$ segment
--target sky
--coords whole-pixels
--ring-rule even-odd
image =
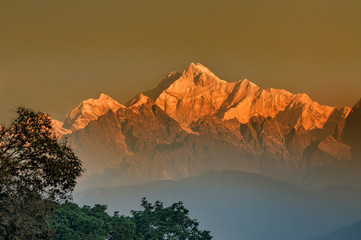
[[[54,118],[63,121],[66,115],[83,100],[97,97],[103,92],[123,104],[140,92],[153,88],[171,71],[182,71],[192,62],[199,62],[206,66],[220,78],[231,82],[246,78],[263,88],[282,88],[295,93],[304,92],[319,103],[334,106],[352,106],[361,96],[361,0],[240,0],[236,1],[226,0],[219,1],[205,0],[70,0],[54,1],[44,0],[0,0],[0,123],[7,123],[15,116],[14,109],[19,105],[48,113]]]

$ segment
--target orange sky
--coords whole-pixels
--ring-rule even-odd
[[[247,78],[261,87],[283,88],[292,92],[304,92],[322,104],[352,106],[361,96],[361,0],[305,0],[301,1],[279,0],[226,1],[196,0],[171,1],[167,0],[142,1],[136,0],[101,0],[53,1],[46,0],[26,1],[0,0],[0,123],[7,123],[13,115],[13,108],[22,105],[49,113],[59,120],[63,120],[66,114],[83,100],[91,97],[96,98],[103,91],[123,104],[138,92],[154,87],[168,72],[176,70],[181,71],[191,62],[200,62],[221,78],[230,81]]]

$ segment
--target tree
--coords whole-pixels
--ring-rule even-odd
[[[195,220],[189,219],[189,211],[184,206],[182,202],[175,203],[168,207],[164,208],[162,203],[158,201],[153,205],[144,198],[143,197],[141,205],[143,209],[142,211],[132,211],[133,219],[136,225],[136,235],[141,237],[141,239],[158,240],[168,239],[175,240],[206,240],[211,239],[209,231],[202,231],[198,230],[199,223]]]
[[[107,206],[103,205],[96,205],[92,208],[88,206],[80,207],[74,203],[65,203],[58,208],[55,212],[51,220],[51,225],[54,230],[53,240],[81,240],[85,239],[94,240],[102,240],[107,239],[110,235],[112,227],[112,219],[105,211]]]
[[[0,126],[0,238],[5,239],[48,239],[50,234],[47,219],[54,209],[57,203],[69,199],[76,184],[76,178],[80,176],[82,172],[82,166],[80,161],[65,141],[59,144],[58,140],[52,130],[52,125],[50,117],[43,113],[20,107],[16,111],[18,115],[16,119],[11,123],[9,127]]]
[[[112,231],[109,240],[142,240],[142,238],[136,234],[136,225],[133,219],[133,218],[126,216],[120,216],[117,211],[116,213],[115,211],[113,218],[112,216]]]
[[[136,211],[132,211],[132,216],[120,216],[116,211],[113,216],[109,216],[106,212],[107,207],[104,205],[96,205],[92,208],[88,206],[84,206],[81,208],[77,205],[73,203],[66,203],[61,205],[56,211],[51,221],[51,225],[54,229],[55,233],[52,240],[79,240],[84,239],[99,240],[103,240],[107,239],[112,240],[171,240],[211,240],[210,232],[198,230],[198,222],[189,218],[188,211],[181,202],[175,203],[169,207],[164,208],[162,203],[158,201],[153,205],[144,198],[141,205],[144,210]]]
[[[135,225],[130,217],[121,216],[117,213],[110,217],[106,212],[107,206],[97,204],[93,207],[86,206],[80,207],[77,204],[68,202],[69,203],[62,204],[55,212],[50,221],[51,226],[54,230],[54,234],[51,240],[81,240],[85,239],[94,240],[117,239],[134,240],[140,240],[142,239],[135,236]]]

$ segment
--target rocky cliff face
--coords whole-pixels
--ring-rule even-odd
[[[358,143],[351,130],[360,125],[359,116],[359,107],[354,107],[347,119],[350,109],[346,107],[332,107],[318,104],[305,94],[294,94],[282,89],[262,89],[246,79],[231,83],[220,79],[202,64],[192,64],[182,73],[172,72],[154,89],[138,95],[124,106],[104,94],[97,99],[91,99],[84,101],[67,116],[63,126],[57,122],[58,135],[65,134],[84,163],[87,177],[95,174],[103,175],[104,184],[111,185],[138,183],[162,179],[178,179],[197,175],[213,170],[235,169],[258,172],[275,177],[285,179],[298,172],[340,162],[351,160],[349,143],[353,150]],[[345,139],[345,145],[341,139]]]

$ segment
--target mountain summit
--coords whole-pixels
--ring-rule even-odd
[[[66,116],[66,118],[63,127],[70,130],[75,131],[79,130],[85,127],[89,122],[97,119],[98,117],[103,115],[111,109],[114,113],[118,109],[124,106],[119,103],[106,94],[102,93],[98,99],[89,99],[84,101],[80,104]]]
[[[232,90],[232,85],[234,85],[220,79],[208,69],[199,63],[197,64],[191,63],[178,79],[173,82],[168,88],[164,90],[156,100],[157,105],[159,106],[172,117],[182,124],[184,125],[188,125],[192,122],[204,116],[215,114]]]
[[[149,97],[141,93],[138,94],[138,95],[131,100],[130,101],[127,105],[129,107],[138,107],[142,105],[148,103],[146,102],[151,101],[153,102]]]

